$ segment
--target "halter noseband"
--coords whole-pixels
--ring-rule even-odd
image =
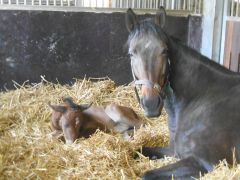
[[[140,97],[138,93],[138,91],[136,87],[136,85],[144,85],[148,87],[149,88],[153,88],[158,90],[160,98],[163,99],[164,99],[166,95],[165,96],[165,92],[163,92],[163,91],[168,84],[168,76],[169,72],[165,77],[165,81],[162,87],[157,83],[155,83],[149,80],[138,80],[135,75],[133,71],[132,59],[131,62],[131,68],[132,74],[134,81],[134,89],[137,99],[140,105]],[[166,71],[168,71],[169,65],[170,62],[168,60],[167,64],[167,68]]]

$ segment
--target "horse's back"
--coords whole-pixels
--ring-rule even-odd
[[[87,125],[91,126],[95,126],[101,130],[108,130],[112,129],[115,125],[115,124],[107,114],[105,113],[104,108],[105,107],[99,106],[91,106],[91,107],[84,111],[83,110],[84,120],[86,123],[86,127]]]

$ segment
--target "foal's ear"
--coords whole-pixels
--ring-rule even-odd
[[[158,10],[155,17],[155,24],[159,25],[162,29],[165,25],[166,13],[166,12],[164,8],[164,7],[161,6]]]
[[[92,106],[92,102],[91,104],[84,104],[78,105],[78,109],[79,108],[83,111],[91,107]]]
[[[67,108],[65,106],[57,105],[51,105],[49,101],[48,104],[48,106],[54,110],[54,111],[63,113],[66,112]]]
[[[125,21],[127,29],[129,32],[133,31],[136,26],[137,26],[138,22],[137,16],[136,15],[130,7],[127,11],[126,15],[125,16]]]

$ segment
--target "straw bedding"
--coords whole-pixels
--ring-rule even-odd
[[[26,85],[20,85],[16,84],[16,90],[9,91],[0,93],[0,179],[139,179],[145,171],[176,162],[177,159],[169,157],[159,160],[150,160],[139,153],[140,159],[133,159],[137,149],[144,145],[151,146],[164,146],[168,144],[168,133],[166,121],[167,117],[165,111],[161,117],[150,120],[144,116],[137,102],[131,85],[116,87],[113,81],[106,79],[77,80],[73,85],[67,85],[53,84],[48,82],[43,78],[42,82],[38,84]],[[92,103],[98,105],[113,102],[123,105],[132,107],[145,122],[147,126],[136,131],[134,135],[134,139],[129,141],[124,141],[119,134],[109,133],[109,134],[99,131],[87,139],[80,139],[72,145],[66,145],[60,140],[51,137],[50,122],[51,111],[47,104],[48,100],[54,103],[60,103],[63,96],[71,96],[78,103]],[[216,168],[213,172],[206,175],[200,179],[240,179],[240,166],[236,165],[230,169],[223,160]]]

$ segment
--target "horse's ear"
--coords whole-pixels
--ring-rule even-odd
[[[133,31],[136,26],[137,26],[138,22],[137,16],[136,15],[130,7],[127,11],[126,15],[125,16],[125,21],[127,29],[129,32]]]
[[[92,106],[92,102],[91,104],[86,104],[78,105],[78,109],[79,108],[83,111],[91,107]]]
[[[48,101],[48,106],[52,109],[57,112],[61,112],[62,113],[66,112],[67,108],[65,106],[57,105],[51,105],[50,101],[49,103]]]
[[[155,24],[159,25],[162,29],[165,25],[166,13],[166,12],[164,8],[164,7],[161,6],[158,10],[155,17]]]

